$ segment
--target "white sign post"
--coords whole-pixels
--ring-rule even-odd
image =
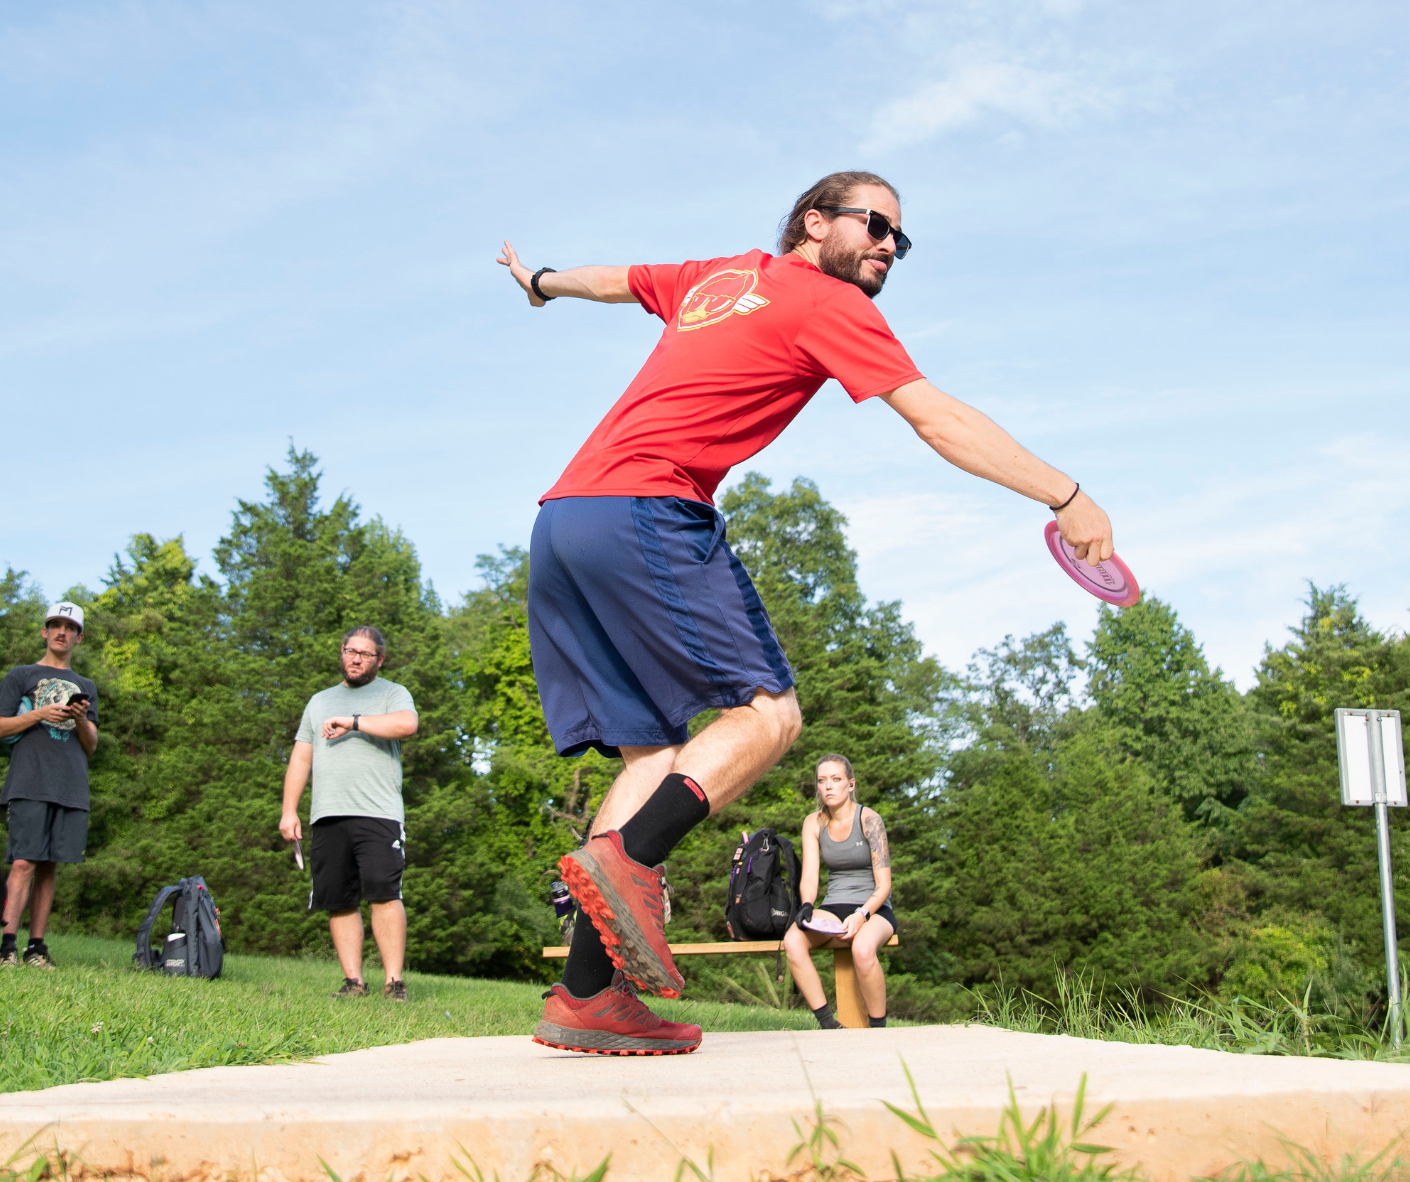
[[[1393,1043],[1398,1048],[1402,1040],[1402,1008],[1387,807],[1407,807],[1407,788],[1399,711],[1360,709],[1336,709],[1335,714],[1342,801],[1345,806],[1371,806],[1375,808],[1391,1032]]]

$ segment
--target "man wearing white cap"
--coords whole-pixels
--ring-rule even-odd
[[[43,939],[54,896],[56,863],[78,863],[84,861],[90,803],[87,761],[97,747],[98,696],[95,683],[71,670],[72,652],[83,639],[84,613],[80,606],[64,600],[47,609],[42,634],[47,650],[38,663],[12,668],[0,684],[0,739],[10,746],[10,759],[0,803],[6,806],[7,838],[6,858],[11,864],[0,949],[0,968],[19,965],[49,969],[55,967]],[[26,904],[30,907],[29,941],[21,959],[17,946],[18,925]]]

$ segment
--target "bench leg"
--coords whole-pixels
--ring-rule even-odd
[[[845,1028],[869,1028],[869,1022],[857,983],[853,955],[850,949],[838,948],[833,950],[835,976],[836,1016]]]

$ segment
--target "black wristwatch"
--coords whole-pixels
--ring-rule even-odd
[[[871,912],[866,908],[864,907],[859,910],[864,923],[871,918]]]
[[[546,302],[558,298],[546,296],[541,290],[539,283],[540,277],[546,273],[556,273],[556,269],[549,267],[543,267],[534,273],[531,279],[531,287],[535,295],[542,300]]]
[[[351,731],[360,731],[359,723],[360,715],[355,714],[352,716],[353,720]]]

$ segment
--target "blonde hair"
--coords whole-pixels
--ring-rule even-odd
[[[815,765],[815,781],[817,771],[824,763],[835,762],[844,767],[848,781],[855,781],[855,776],[853,766],[851,762],[846,756],[839,753],[830,753],[820,758]],[[832,818],[832,811],[825,803],[821,790],[816,790],[815,797],[818,811],[830,822]],[[849,798],[856,803],[855,783],[849,790]]]

